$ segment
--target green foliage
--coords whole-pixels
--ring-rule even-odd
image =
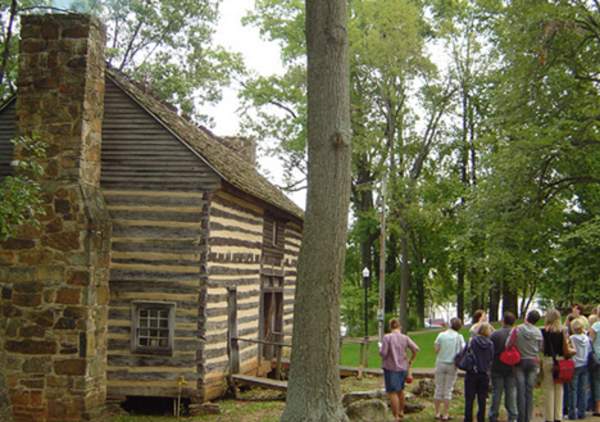
[[[133,0],[91,0],[69,4],[73,11],[92,11],[107,27],[107,45],[106,54],[109,65],[150,86],[154,94],[178,107],[181,112],[204,121],[209,121],[208,116],[199,113],[199,106],[220,101],[223,87],[229,84],[231,80],[244,72],[241,56],[215,45],[212,39],[218,19],[219,0],[167,0],[155,1]],[[2,95],[14,93],[19,24],[17,19],[11,28],[13,36],[8,49],[8,61],[5,71],[0,70],[5,76]],[[50,1],[19,1],[18,14],[48,11],[43,6],[48,5]],[[3,16],[8,14],[11,1],[1,1],[0,10]],[[2,49],[7,47],[5,43],[8,27],[3,25]]]
[[[45,173],[41,163],[46,158],[46,144],[36,136],[31,137],[17,137],[12,141],[21,156],[29,158],[25,160],[15,160],[13,164],[15,171],[15,175],[5,177],[0,183],[0,241],[9,239],[14,236],[19,228],[26,225],[36,227],[40,226],[38,219],[43,213],[41,191],[39,180]]]
[[[600,290],[593,285],[594,276],[584,269],[592,264],[591,255],[581,255],[579,233],[586,232],[587,225],[597,209],[598,173],[600,158],[600,139],[597,132],[599,104],[596,76],[598,70],[597,57],[600,45],[593,34],[600,10],[582,2],[512,2],[501,7],[493,6],[494,18],[489,21],[490,38],[502,57],[501,68],[493,76],[494,86],[491,90],[494,98],[489,119],[494,130],[486,140],[489,146],[486,165],[493,170],[478,192],[478,204],[471,215],[472,221],[483,228],[481,235],[486,237],[489,251],[485,264],[524,294],[538,289],[547,298],[560,304],[579,297],[586,302],[599,299]]]
[[[107,40],[109,64],[131,75],[138,80],[148,82],[157,95],[179,107],[182,112],[206,120],[207,116],[197,114],[197,105],[219,101],[221,97],[221,88],[230,83],[231,78],[243,71],[241,57],[213,44],[212,38],[218,18],[219,0],[165,0],[158,2],[152,2],[136,0],[104,0],[95,2],[94,9],[107,26]]]
[[[352,2],[350,24],[353,149],[353,210],[344,288],[344,321],[361,335],[362,301],[359,272],[367,264],[374,274],[379,256],[379,217],[375,202],[383,174],[388,174],[386,276],[387,311],[397,315],[402,262],[408,262],[411,318],[431,305],[456,301],[457,273],[462,269],[465,275],[465,308],[489,305],[491,293],[517,294],[526,301],[540,295],[548,304],[561,304],[571,300],[600,301],[599,272],[595,264],[597,216],[600,212],[600,77],[599,9],[590,2],[467,0],[454,1],[362,0]],[[290,187],[304,176],[305,112],[303,2],[290,0],[262,0],[245,22],[257,26],[264,37],[281,44],[286,73],[247,81],[243,98],[248,117],[245,128],[259,139],[277,139],[270,151],[284,161]],[[445,65],[437,69],[431,58],[441,52]],[[400,248],[404,237],[409,247],[404,256]],[[374,303],[368,308],[374,316]]]

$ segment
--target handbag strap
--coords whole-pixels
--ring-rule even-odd
[[[553,362],[555,362],[557,361],[556,356],[556,354],[554,350],[553,343],[552,339],[550,335],[552,332],[548,330],[544,330],[547,334],[547,338],[550,345],[551,352],[551,356],[553,360]]]
[[[461,352],[462,351],[461,342],[461,334],[459,333],[457,333],[455,344],[455,356]]]
[[[555,351],[553,346],[553,342],[549,335],[553,332],[549,331],[545,331],[548,335],[548,339],[550,346],[551,352],[551,356],[554,362],[557,362],[557,358],[558,354]],[[563,350],[564,346],[566,333],[565,331],[561,331],[561,340],[563,344]],[[566,351],[564,349],[563,351],[563,358],[565,355]]]
[[[505,349],[515,346],[517,337],[518,327],[516,327],[512,329],[508,342],[505,346]]]

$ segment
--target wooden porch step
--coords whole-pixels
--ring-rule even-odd
[[[414,378],[434,378],[435,369],[433,368],[412,368],[412,374]],[[342,377],[354,376],[358,375],[359,367],[353,366],[339,365],[340,375]],[[363,368],[362,371],[365,374],[376,376],[383,376],[383,370],[380,368]],[[288,359],[282,359],[281,365],[283,369],[288,370],[290,363]],[[464,377],[464,372],[459,369],[458,374],[459,377]],[[275,369],[275,360],[272,363],[272,368]]]
[[[250,376],[250,375],[235,374],[231,376],[233,380],[236,384],[245,384],[252,385],[268,389],[283,391],[287,391],[287,381],[280,381],[272,379],[261,377]]]

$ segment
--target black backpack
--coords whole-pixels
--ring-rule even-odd
[[[471,347],[471,342],[470,340],[460,353],[456,355],[454,362],[456,367],[462,370],[469,372],[477,372],[477,364],[475,355]]]

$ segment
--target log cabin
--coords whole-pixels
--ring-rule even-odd
[[[289,342],[291,337],[296,266],[302,237],[303,211],[256,170],[254,144],[243,138],[218,136],[178,114],[177,110],[154,97],[147,89],[114,70],[104,68],[104,60],[94,59],[94,52],[103,50],[102,26],[87,15],[50,15],[24,17],[21,44],[20,75],[57,73],[48,68],[50,59],[34,60],[35,54],[47,57],[48,51],[31,47],[41,39],[49,46],[56,39],[82,37],[88,49],[87,60],[99,63],[92,92],[95,101],[84,101],[82,120],[95,113],[102,131],[97,137],[100,158],[94,162],[94,154],[80,153],[75,158],[61,153],[63,145],[51,143],[43,188],[55,192],[46,205],[49,215],[29,247],[40,248],[41,257],[54,256],[65,242],[46,242],[50,232],[58,230],[50,219],[54,216],[66,225],[73,210],[89,207],[89,201],[76,206],[60,198],[60,184],[69,170],[69,158],[80,168],[99,172],[96,206],[105,209],[113,229],[100,234],[109,237],[107,307],[105,317],[96,317],[96,344],[90,345],[89,337],[81,333],[69,353],[83,361],[82,374],[68,373],[64,376],[86,375],[105,380],[107,399],[119,402],[129,397],[176,397],[182,386],[183,396],[197,403],[221,396],[227,387],[228,359],[228,335],[234,327],[240,337]],[[26,86],[20,82],[17,94],[0,108],[0,178],[10,175],[15,154],[10,140],[28,125],[35,108],[24,111],[31,98],[60,98],[56,111],[81,109],[65,102],[78,100],[77,95],[61,96],[60,91],[72,92],[60,81]],[[254,343],[239,342],[239,371],[263,375],[270,367],[273,350]],[[0,243],[0,262],[9,270],[35,264],[20,258],[22,242]],[[63,306],[41,338],[54,339],[57,320],[78,319],[60,287],[53,309]],[[61,63],[65,63],[64,72],[69,72],[70,55],[81,57],[80,47],[63,44]],[[71,273],[64,285],[86,285],[88,270]],[[59,344],[58,349],[48,346],[44,352],[53,362],[70,354]],[[42,131],[54,124],[55,114],[45,109],[40,111]],[[6,336],[5,358],[23,358],[23,351],[9,348],[11,334],[3,332]],[[105,353],[105,364],[90,365],[90,346],[100,358]],[[80,297],[93,297],[101,306],[101,289],[92,296],[84,286]],[[52,403],[47,382],[42,389],[43,403]],[[6,279],[0,274],[2,289],[19,289]],[[17,308],[19,304],[3,291],[2,300]],[[33,391],[23,380],[17,391]],[[76,69],[91,73],[92,65],[84,64]],[[44,376],[58,375],[56,363]],[[87,93],[89,81],[80,73]],[[2,261],[2,256],[10,256],[12,261]],[[53,420],[47,415],[36,420]],[[91,270],[100,279],[102,272]],[[82,298],[81,307],[90,305]]]

